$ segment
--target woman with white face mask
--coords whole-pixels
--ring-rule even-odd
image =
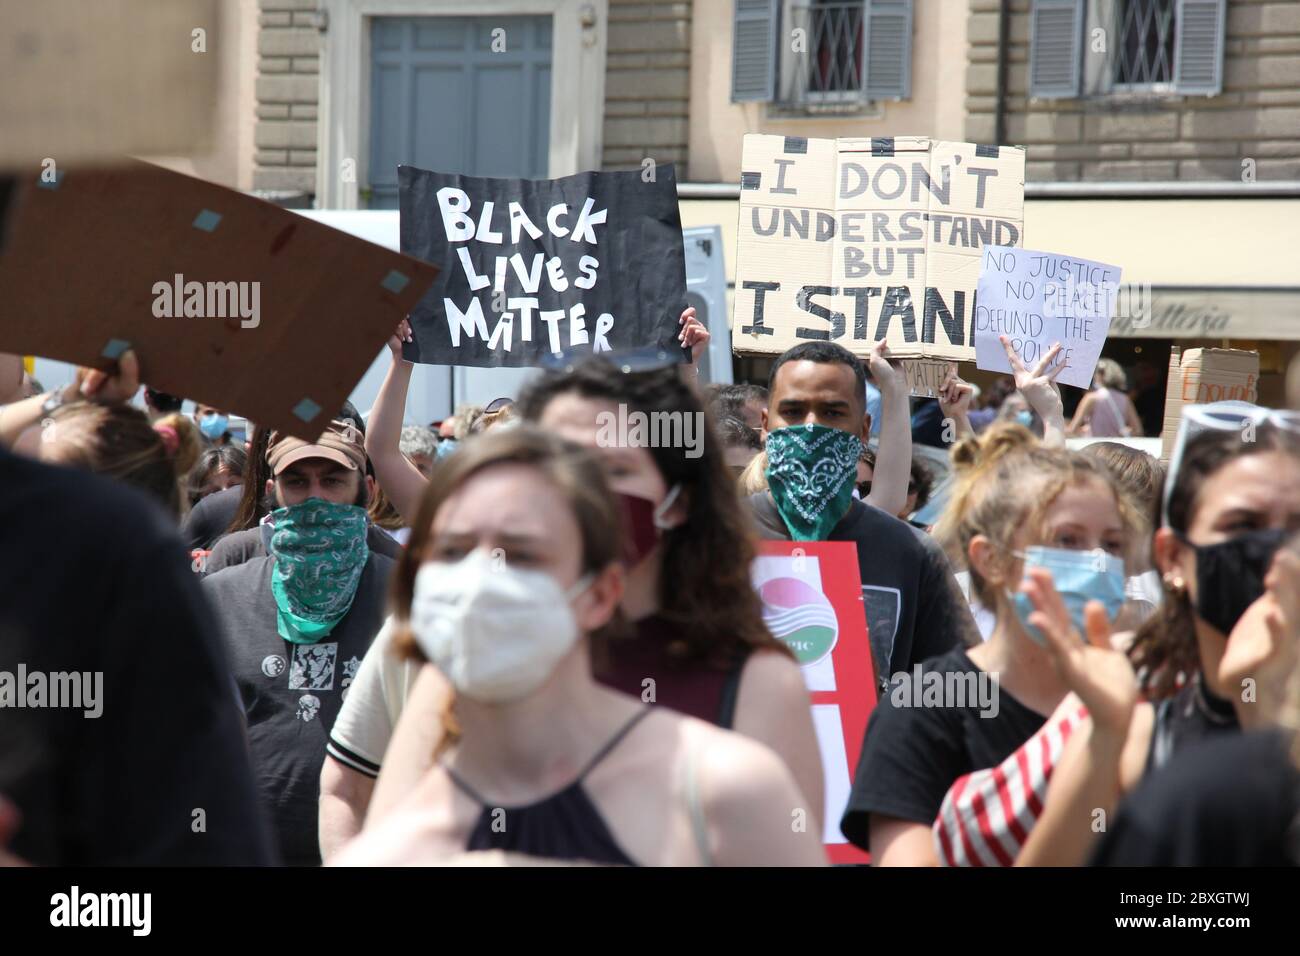
[[[594,643],[593,673],[606,686],[748,736],[773,749],[790,769],[810,809],[809,829],[817,829],[825,812],[821,761],[806,684],[792,653],[769,633],[749,573],[754,554],[752,530],[699,395],[681,380],[677,366],[659,367],[651,354],[640,371],[630,355],[615,362],[597,357],[539,376],[518,400],[521,418],[592,451],[619,503],[615,521],[627,530],[618,559],[625,569],[626,584],[619,608],[630,624],[619,638]],[[370,761],[383,764],[367,808],[373,821],[389,811],[424,770],[436,742],[436,722],[428,719],[445,687],[427,667],[404,696],[401,713],[383,747],[371,745]],[[676,428],[676,441],[649,443],[665,421]]]
[[[624,583],[619,511],[600,466],[586,452],[528,426],[478,437],[436,469],[421,506],[410,545],[393,577],[397,620],[394,650],[431,660],[455,690],[435,762],[394,810],[342,850],[333,862],[341,864],[417,864],[449,859],[468,851],[497,850],[526,857],[618,865],[815,865],[825,860],[815,827],[791,828],[792,814],[806,803],[781,759],[758,743],[608,688],[592,677],[589,640],[619,626]]]

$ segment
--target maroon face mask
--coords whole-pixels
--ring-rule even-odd
[[[655,548],[662,534],[662,513],[668,509],[676,498],[678,485],[673,487],[660,505],[639,496],[622,493],[617,495],[622,507],[624,536],[623,561],[630,568],[639,564]]]

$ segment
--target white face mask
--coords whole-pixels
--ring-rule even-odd
[[[579,637],[579,628],[569,603],[590,585],[590,575],[577,582],[567,593],[552,576],[544,572],[509,567],[478,548],[455,564],[425,563],[416,575],[410,622],[413,635],[422,652],[464,696],[483,703],[507,703],[527,697],[544,683]]]

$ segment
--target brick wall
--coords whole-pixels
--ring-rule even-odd
[[[638,168],[645,157],[678,164],[677,180],[687,180],[691,1],[658,0],[609,0],[605,109],[602,166],[609,169]]]
[[[1104,100],[1027,100],[1030,0],[1013,0],[1008,74],[1007,141],[1028,146],[1027,180],[1242,180],[1242,159],[1254,159],[1256,180],[1300,179],[1300,3],[1295,0],[1228,0],[1223,92],[1215,97],[1177,97],[1154,104],[1120,106]],[[997,70],[998,0],[970,0],[966,138],[975,142],[989,142],[994,137]]]
[[[315,193],[319,54],[323,38],[315,25],[318,0],[260,0],[258,77],[256,83],[257,114],[253,189]]]

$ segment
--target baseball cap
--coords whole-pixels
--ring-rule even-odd
[[[272,433],[268,442],[267,459],[273,475],[278,476],[289,466],[304,459],[319,458],[335,462],[351,470],[363,469],[366,462],[362,433],[352,422],[336,419],[331,422],[314,444],[278,431]]]

